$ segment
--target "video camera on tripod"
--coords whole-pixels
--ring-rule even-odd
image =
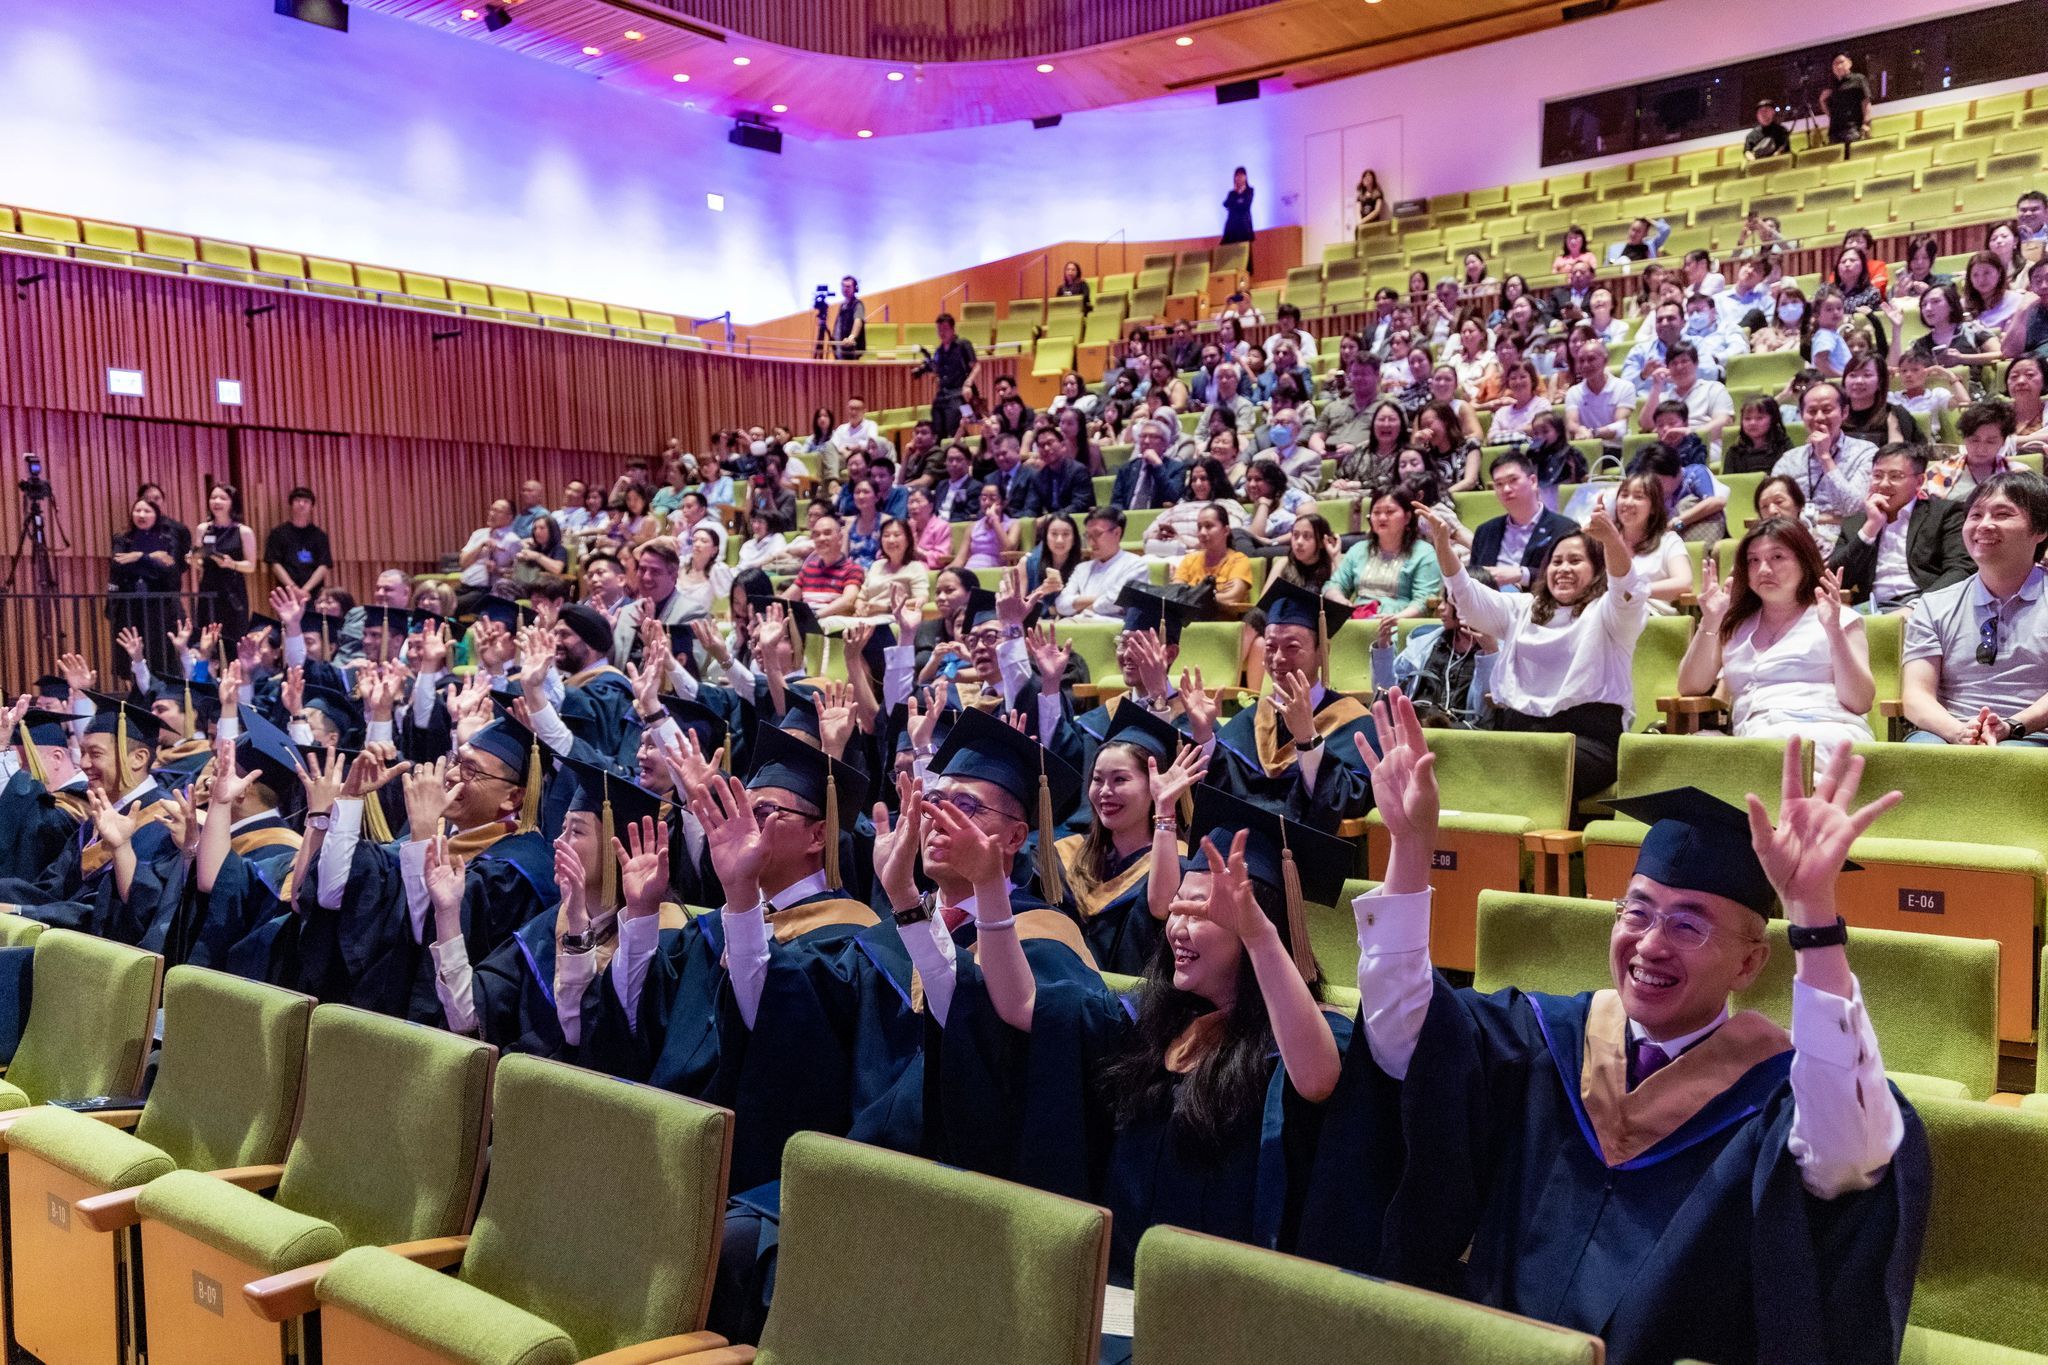
[[[27,476],[19,481],[17,486],[23,497],[32,503],[48,499],[53,496],[53,489],[44,475],[44,467],[41,457],[33,452],[25,452],[23,458]]]

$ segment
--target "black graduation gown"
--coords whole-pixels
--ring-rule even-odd
[[[472,966],[472,998],[480,1037],[505,1052],[516,1052],[557,1059],[574,1060],[573,1052],[564,1039],[557,1010],[555,989],[557,909],[550,908],[525,923],[488,958]],[[588,1014],[599,986],[594,979],[585,993],[584,1008]]]
[[[55,794],[24,771],[16,770],[0,790],[0,829],[7,833],[0,841],[0,881],[13,880],[30,885],[62,856],[67,846],[79,837],[85,792],[82,787]]]
[[[238,833],[210,891],[200,891],[196,877],[190,878],[179,914],[170,928],[165,950],[171,961],[228,971],[258,980],[274,980],[266,954],[253,943],[267,926],[286,918],[284,890],[296,856],[296,843],[258,844],[258,835],[290,827],[280,816],[251,823]]]
[[[32,889],[43,894],[43,899],[19,901],[25,914],[53,926],[80,930],[132,945],[140,943],[153,923],[170,911],[182,889],[183,857],[162,822],[153,820],[138,827],[130,842],[137,862],[129,896],[120,897],[112,857],[102,860],[90,871],[85,871],[85,852],[98,838],[91,821],[83,821],[56,861]],[[0,901],[13,900],[9,888],[0,888]]]
[[[621,735],[626,732],[628,719],[634,715],[634,695],[630,683],[618,671],[606,671],[589,678],[586,682],[565,686],[560,715],[571,732],[605,754],[615,753]]]
[[[1905,1137],[1887,1173],[1875,1188],[1824,1201],[1807,1194],[1786,1144],[1793,1113],[1788,1050],[1755,1065],[1662,1140],[1610,1169],[1581,1094],[1590,995],[1559,997],[1507,991],[1487,996],[1452,988],[1440,976],[1406,1081],[1395,1084],[1373,1063],[1369,1047],[1352,1048],[1331,1109],[1346,1122],[1368,1109],[1395,1110],[1406,1154],[1389,1186],[1364,1153],[1354,1175],[1391,1193],[1378,1247],[1357,1253],[1377,1260],[1376,1273],[1602,1336],[1615,1365],[1660,1365],[1685,1357],[1716,1361],[1855,1362],[1898,1359],[1924,1225],[1930,1173],[1924,1131],[1904,1098]],[[1374,1220],[1361,1216],[1353,1225],[1369,1238]]]
[[[1264,1105],[1233,1122],[1215,1154],[1193,1153],[1170,1113],[1147,1117],[1120,1128],[1098,1079],[1105,1064],[1125,1046],[1134,1025],[1131,1003],[1095,981],[1040,983],[1031,1034],[1021,1034],[999,1020],[978,969],[963,962],[946,1026],[927,1047],[927,1068],[936,1053],[940,1073],[927,1093],[927,1138],[939,1160],[1108,1206],[1113,1214],[1110,1278],[1128,1286],[1138,1241],[1147,1227],[1168,1224],[1282,1251],[1297,1251],[1301,1209],[1309,1193],[1322,1109],[1296,1095],[1275,1052]],[[1351,1029],[1343,1018],[1328,1016],[1341,1049],[1349,1045]]]
[[[1164,932],[1164,923],[1153,916],[1150,909],[1149,861],[1152,853],[1148,846],[1121,860],[1112,859],[1109,878],[1085,898],[1081,895],[1068,859],[1079,855],[1078,841],[1086,836],[1074,835],[1060,841],[1065,892],[1062,909],[1079,924],[1100,971],[1142,976],[1155,954]]]
[[[1235,796],[1273,809],[1292,821],[1333,833],[1343,821],[1364,816],[1374,805],[1369,773],[1358,757],[1353,736],[1361,733],[1378,749],[1372,720],[1368,714],[1333,727],[1322,719],[1332,706],[1348,699],[1328,688],[1318,712],[1318,729],[1326,734],[1313,792],[1304,789],[1297,766],[1291,763],[1277,777],[1269,776],[1259,756],[1256,726],[1257,706],[1244,708],[1222,725],[1207,780]]]

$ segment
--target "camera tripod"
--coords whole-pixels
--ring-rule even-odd
[[[55,651],[63,648],[60,605],[57,599],[60,585],[50,539],[53,530],[62,549],[69,545],[58,517],[54,492],[44,473],[41,459],[32,453],[23,455],[28,475],[16,484],[23,497],[22,522],[6,579],[0,586],[0,593],[15,596],[23,568],[29,569],[29,582],[25,590],[34,605],[34,638]]]

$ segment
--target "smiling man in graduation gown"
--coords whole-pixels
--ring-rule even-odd
[[[223,739],[215,744],[208,812],[198,842],[197,857],[177,915],[163,926],[159,945],[169,961],[219,969],[248,970],[250,961],[235,954],[261,927],[278,918],[291,902],[291,872],[302,841],[290,818],[304,805],[299,755],[288,735],[250,708],[239,717],[243,732],[231,743]],[[232,765],[233,776],[223,782],[221,774]],[[248,973],[263,980],[268,974],[259,970]]]
[[[53,864],[76,839],[88,809],[87,778],[70,749],[67,727],[75,718],[70,713],[31,707],[22,714],[10,739],[17,765],[0,791],[0,829],[8,833],[0,842],[0,882],[16,879],[29,883]]]
[[[1318,830],[1333,831],[1345,820],[1365,815],[1372,807],[1371,783],[1357,756],[1354,734],[1371,739],[1373,722],[1363,704],[1327,686],[1328,642],[1349,618],[1350,607],[1281,580],[1268,590],[1260,604],[1268,619],[1261,640],[1271,687],[1255,704],[1232,717],[1218,733],[1208,780],[1233,794]]]
[[[1389,747],[1374,776],[1394,846],[1385,884],[1357,899],[1364,1048],[1351,1049],[1325,1144],[1393,1115],[1404,1142],[1356,1152],[1361,1183],[1381,1178],[1371,1165],[1396,1152],[1379,1244],[1358,1249],[1376,1273],[1602,1336],[1617,1365],[1673,1361],[1896,1361],[1924,1226],[1930,1172],[1923,1133],[1907,1102],[1890,1086],[1848,956],[1834,896],[1848,846],[1898,795],[1855,808],[1862,763],[1843,747],[1810,797],[1803,794],[1799,741],[1789,744],[1777,826],[1753,794],[1748,815],[1690,787],[1614,804],[1649,825],[1610,940],[1611,989],[1570,997],[1454,989],[1428,967],[1429,863],[1438,808],[1431,763],[1411,706],[1396,693],[1379,729]],[[1755,1012],[1729,1013],[1728,996],[1754,982],[1770,950],[1762,935],[1774,891],[1785,907],[1796,964],[1790,1036]]]

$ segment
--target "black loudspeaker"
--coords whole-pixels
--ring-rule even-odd
[[[1561,13],[1563,21],[1568,22],[1593,17],[1610,12],[1618,7],[1619,0],[1580,0],[1581,2],[1563,6]]]
[[[728,141],[734,145],[773,154],[781,154],[783,137],[781,132],[774,128],[756,124],[743,123],[734,125],[728,135]]]
[[[486,8],[484,22],[487,31],[495,33],[510,25],[513,21],[510,14],[502,5],[491,5]]]
[[[1050,116],[1034,117],[1031,121],[1034,129],[1045,129],[1057,127],[1061,124],[1062,115],[1056,114]]]
[[[1257,78],[1220,84],[1215,89],[1217,104],[1225,104],[1255,99],[1260,96],[1260,84]]]
[[[342,32],[348,32],[348,7],[344,0],[274,0],[274,12],[281,16],[290,17]]]

